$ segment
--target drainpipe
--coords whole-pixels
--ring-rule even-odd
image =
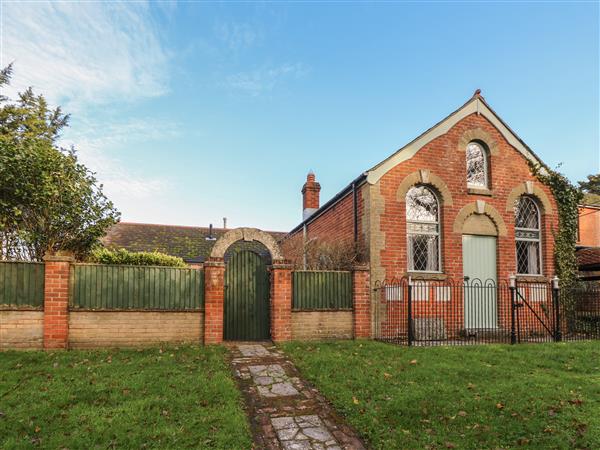
[[[358,241],[358,209],[357,211],[358,203],[358,199],[356,187],[356,183],[355,180],[352,184],[353,204],[353,224],[354,230],[353,228],[354,236],[354,243],[356,244]]]
[[[306,222],[303,226],[303,270],[307,270],[307,257],[306,253],[307,237],[307,227]]]

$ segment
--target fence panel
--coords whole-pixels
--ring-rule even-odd
[[[560,330],[561,312],[557,306],[562,299],[563,292],[553,288],[550,282],[496,282],[491,280],[451,281],[403,279],[376,282],[373,293],[376,339],[410,345],[461,345],[491,343],[506,343],[549,342],[561,339]],[[575,301],[570,314],[572,325],[564,326],[562,339],[571,339],[577,336],[594,336],[598,331],[600,304],[599,291],[594,295],[588,292],[587,296],[572,293],[572,297],[585,298],[585,302]],[[576,333],[572,332],[573,327],[577,329]]]
[[[352,278],[350,272],[338,271],[297,271],[293,273],[293,310],[329,310],[352,309],[353,305],[352,300]]]
[[[130,266],[79,264],[72,266],[72,287],[71,304],[72,308],[101,310],[105,309],[126,310],[198,310],[204,306],[204,271],[196,269],[147,266]]]
[[[43,307],[44,299],[44,263],[20,262],[12,262],[4,261],[0,263],[0,305],[3,307]]]
[[[559,335],[562,340],[571,340],[600,339],[600,282],[580,282],[566,289],[561,289],[559,298],[560,300],[560,322]]]

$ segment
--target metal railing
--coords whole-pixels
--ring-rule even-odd
[[[504,282],[473,280],[459,282],[403,278],[376,283],[373,291],[374,335],[379,340],[408,345],[462,345],[486,343],[506,343],[545,342],[584,339],[600,339],[600,284],[578,284],[568,288],[560,288],[557,279],[547,282],[534,281],[530,282],[518,281],[514,278]]]

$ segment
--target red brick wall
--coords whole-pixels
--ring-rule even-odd
[[[51,256],[45,258],[44,313],[43,327],[44,341],[44,348],[49,349],[66,349],[68,346],[68,312],[70,263],[73,259],[69,257]]]
[[[353,282],[354,334],[356,338],[371,338],[371,323],[370,282],[369,271],[367,267],[363,269],[356,270],[352,272]]]
[[[480,199],[492,206],[500,213],[507,227],[507,236],[498,238],[497,256],[498,280],[507,280],[509,275],[516,272],[514,229],[514,213],[506,211],[506,205],[510,192],[525,181],[530,180],[543,190],[552,203],[553,212],[542,216],[542,244],[543,274],[548,277],[554,274],[553,254],[554,242],[552,231],[558,227],[556,204],[549,189],[543,185],[531,174],[526,159],[508,143],[499,131],[482,115],[472,114],[459,122],[445,134],[435,139],[423,147],[410,159],[394,167],[380,179],[380,191],[385,201],[385,209],[380,219],[381,231],[385,233],[385,247],[381,252],[381,264],[385,269],[386,278],[405,274],[407,266],[405,203],[397,200],[398,187],[406,176],[421,169],[428,169],[443,180],[451,192],[453,204],[443,206],[441,214],[442,256],[442,271],[451,278],[461,279],[463,275],[462,258],[462,234],[453,232],[454,221],[461,208]],[[491,196],[471,194],[467,192],[465,152],[459,150],[459,140],[467,130],[482,128],[498,145],[498,154],[489,156]]]
[[[274,265],[272,270],[271,293],[271,337],[274,342],[278,342],[289,341],[292,336],[292,323],[291,319],[292,297],[292,283],[291,266],[287,265]]]
[[[354,224],[353,195],[351,191],[332,207],[307,224],[307,240],[313,239],[317,239],[322,242],[328,242],[353,241],[354,237]],[[281,247],[286,259],[296,263],[298,258],[294,251],[301,244],[303,237],[303,230],[300,229],[289,236],[281,243]],[[359,187],[357,195],[358,199],[357,206],[359,241],[364,243],[364,234],[362,230],[362,220],[364,209],[364,203],[362,194],[361,194],[363,187]]]
[[[600,207],[579,207],[579,235],[578,244],[585,246],[591,246],[600,247]]]
[[[223,262],[209,262],[205,264],[205,309],[204,340],[205,344],[217,344],[223,342],[223,316],[224,294],[224,281],[225,267]]]

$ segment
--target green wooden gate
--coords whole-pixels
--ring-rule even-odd
[[[270,295],[270,280],[266,264],[260,255],[251,251],[245,250],[233,254],[227,264],[225,274],[224,325],[224,339],[229,340],[264,340],[270,337],[269,303]]]

